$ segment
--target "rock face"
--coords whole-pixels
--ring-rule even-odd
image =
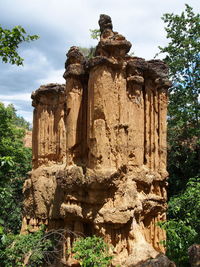
[[[200,244],[192,244],[194,245],[190,246],[188,250],[189,258],[191,266],[192,267],[199,267],[200,265]]]
[[[65,114],[64,110],[65,106],[65,86],[60,85],[56,84],[50,84],[46,86],[41,86],[37,91],[32,93],[32,98],[33,100],[32,105],[36,108],[34,109],[33,124],[33,163],[33,167],[36,168],[51,161],[57,162],[61,162],[66,154],[66,134],[64,118]]]
[[[176,267],[175,263],[171,261],[163,254],[159,254],[156,258],[152,259],[150,259],[142,263],[140,263],[137,265],[135,266],[140,267]]]
[[[32,148],[32,131],[30,131],[26,130],[25,135],[23,140],[24,146],[28,148]]]
[[[112,23],[109,16],[101,15],[99,22],[101,32],[100,41],[96,49],[95,56],[87,61],[77,47],[71,47],[67,55],[64,77],[66,81],[66,85],[51,84],[41,87],[32,94],[34,110],[33,139],[33,169],[24,186],[24,214],[22,232],[26,232],[27,226],[33,231],[37,230],[40,224],[46,224],[48,229],[57,228],[62,228],[88,236],[93,234],[104,237],[105,241],[113,245],[113,266],[136,266],[149,258],[155,258],[165,250],[161,243],[165,238],[165,233],[156,223],[165,220],[167,175],[166,166],[166,125],[167,103],[167,90],[170,85],[167,66],[160,60],[146,61],[142,58],[132,57],[128,55],[131,45],[123,36],[112,30]],[[69,235],[65,245],[69,252],[73,242],[73,236]]]

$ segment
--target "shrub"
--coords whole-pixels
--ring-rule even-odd
[[[74,243],[72,252],[75,253],[74,258],[80,261],[81,266],[86,267],[100,267],[98,266],[104,267],[109,266],[113,257],[109,254],[109,248],[108,246],[101,237],[91,236],[93,237],[80,238],[76,241]]]
[[[169,202],[168,215],[168,221],[158,224],[167,231],[167,240],[168,241],[164,242],[167,249],[167,255],[171,260],[175,261],[176,265],[182,267],[189,266],[188,249],[192,244],[200,242],[200,187],[200,178],[191,178],[187,184],[186,188],[183,192],[178,195],[171,198]]]
[[[6,267],[25,266],[34,267],[38,267],[42,266],[46,259],[46,252],[53,249],[53,244],[51,239],[45,237],[44,228],[36,232],[25,235],[2,234],[1,231],[0,254],[0,258],[1,266]]]

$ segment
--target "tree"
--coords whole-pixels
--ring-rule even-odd
[[[169,73],[173,83],[173,85],[169,91],[168,126],[168,168],[170,176],[169,181],[170,189],[169,191],[170,195],[176,194],[185,188],[189,178],[198,176],[200,174],[199,165],[200,156],[199,151],[200,142],[197,140],[200,132],[199,122],[200,112],[200,104],[198,100],[200,89],[200,15],[194,13],[192,7],[186,4],[185,11],[180,14],[182,15],[165,14],[162,18],[166,25],[165,29],[167,33],[167,39],[170,41],[166,47],[159,47],[160,53],[164,53],[166,56],[164,60],[169,65]]]
[[[0,102],[0,220],[0,225],[4,225],[3,226],[7,232],[11,231],[15,233],[20,229],[21,223],[22,190],[22,186],[27,173],[31,168],[31,149],[24,147],[23,140],[26,124],[24,124],[24,127],[19,129],[17,117],[16,112],[12,104],[6,107]]]
[[[200,91],[200,15],[194,13],[192,7],[186,5],[185,11],[180,15],[168,14],[164,14],[163,19],[166,24],[166,30],[169,43],[165,48],[160,47],[160,53],[164,53],[166,57],[164,60],[169,66],[169,74],[174,84],[169,91],[168,126],[168,160],[169,182],[169,197],[168,220],[162,225],[167,231],[167,239],[166,243],[167,251],[167,255],[176,262],[178,267],[189,266],[187,251],[190,245],[196,242],[200,243],[200,222],[199,218],[200,202],[199,194],[200,186],[200,171],[199,166],[200,156],[199,152],[200,144],[198,137],[200,132],[199,124],[200,106],[198,99]]]
[[[0,184],[6,180],[10,180],[12,178],[25,176],[30,168],[30,159],[31,161],[30,153],[30,149],[24,147],[23,139],[25,132],[25,128],[19,127],[17,122],[16,126],[17,117],[16,112],[12,104],[5,107],[3,103],[0,103],[0,168]]]
[[[11,110],[13,110],[12,115],[13,113],[13,124],[18,127],[22,129],[31,130],[31,123],[27,121],[21,116],[17,115],[17,111],[14,106],[13,104],[9,104],[9,108],[10,106]]]
[[[23,58],[21,58],[17,51],[17,50],[19,46],[22,42],[29,42],[35,40],[39,38],[37,35],[28,35],[23,27],[19,26],[15,26],[12,30],[7,29],[3,29],[0,25],[0,58],[1,56],[3,62],[5,63],[10,62],[8,63],[19,65],[23,65]]]

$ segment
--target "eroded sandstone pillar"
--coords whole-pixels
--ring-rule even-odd
[[[86,128],[86,107],[85,109],[86,101],[85,97],[86,92],[84,74],[85,74],[84,65],[85,60],[83,56],[76,47],[72,47],[67,54],[67,60],[65,64],[66,70],[63,77],[67,80],[66,87],[66,123],[69,127],[66,130],[66,142],[67,164],[70,165],[76,163],[80,164],[83,159],[84,155],[85,145],[86,141],[83,139],[87,137],[85,136]]]
[[[166,252],[161,241],[165,240],[165,232],[158,226],[159,222],[165,220],[167,198],[166,193],[167,180],[166,161],[166,126],[167,104],[167,90],[170,85],[167,66],[160,60],[146,61],[142,58],[132,57],[128,55],[131,45],[122,35],[113,31],[112,23],[109,16],[101,15],[99,22],[101,33],[100,40],[94,56],[88,60],[81,53],[77,47],[72,47],[67,54],[66,69],[64,76],[66,80],[66,87],[56,91],[48,86],[35,92],[33,96],[34,113],[33,146],[33,155],[34,169],[24,186],[25,202],[23,232],[29,224],[36,230],[44,220],[49,229],[56,228],[66,229],[70,232],[78,232],[85,236],[96,235],[102,236],[104,240],[113,246],[113,265],[130,266],[138,266],[149,258],[156,258],[160,252]],[[64,250],[70,251],[75,239],[73,235],[68,234]],[[61,256],[69,267],[72,257],[71,253]]]
[[[66,148],[65,150],[66,142],[65,107],[65,90],[64,85],[54,84],[50,84],[40,87],[39,89],[32,93],[33,105],[34,106],[33,125],[32,145],[33,151],[33,167],[35,168],[43,164],[51,162],[63,162],[66,154]]]

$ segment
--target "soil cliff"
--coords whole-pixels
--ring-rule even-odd
[[[71,47],[67,54],[64,77],[67,85],[51,84],[41,87],[32,94],[34,110],[33,135],[33,169],[24,186],[24,212],[22,232],[26,232],[27,226],[34,231],[42,224],[46,224],[48,229],[59,228],[81,233],[87,236],[95,234],[102,237],[114,247],[114,256],[113,265],[134,266],[150,258],[156,258],[159,254],[166,251],[160,241],[165,240],[165,233],[156,223],[165,220],[167,195],[166,194],[167,179],[166,162],[166,134],[167,90],[170,85],[167,66],[160,60],[146,61],[142,58],[132,57],[128,55],[131,45],[122,35],[114,31],[110,17],[102,14],[99,21],[101,34],[99,43],[96,48],[95,55],[87,61],[77,47]],[[69,235],[65,246],[69,252],[73,242],[73,236]],[[69,267],[69,259],[63,256]]]

